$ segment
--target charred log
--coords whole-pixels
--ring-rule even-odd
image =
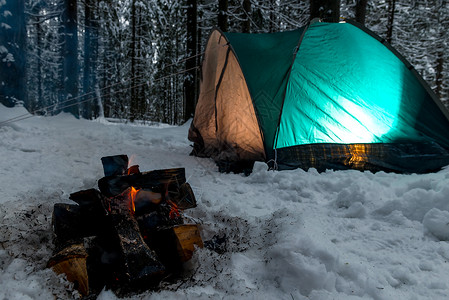
[[[193,208],[197,205],[195,196],[193,191],[189,183],[186,182],[179,186],[178,192],[171,194],[169,190],[169,192],[170,200],[174,202],[180,210],[183,210]]]
[[[107,176],[99,180],[98,185],[100,190],[105,196],[110,197],[118,195],[131,186],[141,189],[145,189],[160,193],[165,194],[166,190],[177,192],[180,185],[186,182],[185,172],[185,168],[176,168],[172,169],[165,169],[129,175],[117,176]]]
[[[160,279],[166,269],[158,259],[155,252],[148,247],[140,233],[137,221],[134,217],[133,205],[131,203],[131,188],[119,195],[110,199],[110,213],[112,225],[118,237],[122,258],[122,263],[124,278],[127,282],[136,282]]]
[[[122,175],[126,174],[126,173],[128,166],[129,161],[127,155],[114,155],[116,156],[112,156],[102,157],[101,159],[103,166],[105,176],[111,176]]]
[[[84,190],[73,193],[68,197],[78,204],[83,215],[94,218],[97,217],[105,216],[106,212],[104,208],[104,204],[106,201],[105,197],[96,189],[91,189],[87,190]]]
[[[79,205],[75,205],[60,203],[56,203],[54,207],[52,219],[52,223],[55,236],[54,241],[56,251],[73,244],[81,243],[84,237],[94,236],[100,233],[104,229],[105,223],[104,216],[95,214],[85,213]]]
[[[136,195],[134,201],[135,214],[138,215],[142,215],[148,212],[155,211],[161,203],[162,201],[162,194],[160,193],[155,193],[151,191],[147,191],[142,189],[138,191],[137,190]]]

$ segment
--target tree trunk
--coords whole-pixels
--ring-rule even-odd
[[[130,117],[130,121],[133,122],[137,117],[137,103],[136,92],[133,87],[136,86],[136,45],[137,41],[136,34],[136,0],[133,0],[131,10],[131,26],[132,34],[130,47],[131,47],[131,85],[131,90]]]
[[[243,0],[242,6],[243,6],[242,20],[243,18],[242,26],[242,32],[245,33],[249,33],[251,29],[251,1],[249,0]]]
[[[440,99],[443,99],[444,95],[444,86],[443,88],[444,80],[444,47],[445,35],[447,32],[441,25],[438,28],[437,50],[436,65],[435,72],[436,70],[435,79],[435,92]],[[441,24],[443,18],[442,15],[444,12],[444,7],[447,5],[445,0],[438,2],[439,5],[436,6],[437,22]]]
[[[276,1],[274,0],[270,0],[270,10],[269,27],[269,32],[274,32],[277,30],[276,13]]]
[[[9,0],[0,7],[0,24],[4,24],[7,26],[0,26],[0,46],[5,47],[6,53],[0,51],[0,102],[8,106],[14,106],[17,102],[23,102],[28,107],[26,88],[26,36],[25,5],[24,0]]]
[[[131,75],[136,78],[136,83],[132,89],[136,89],[136,104],[137,114],[140,119],[144,120],[146,110],[145,103],[145,89],[146,85],[144,76],[146,72],[143,66],[144,62],[143,61],[144,55],[142,49],[142,40],[144,35],[143,28],[143,23],[142,8],[139,7],[137,14],[137,31],[136,49],[135,51],[136,55],[135,62],[136,60],[135,73]]]
[[[313,18],[318,18],[323,21],[328,22],[339,22],[340,14],[340,0],[310,0],[310,20],[315,19]]]
[[[62,16],[62,20],[64,28],[64,48],[63,52],[64,56],[63,71],[64,97],[64,102],[62,105],[64,111],[72,113],[74,116],[79,117],[78,97],[78,71],[79,67],[78,58],[78,40],[77,17],[77,0],[64,0],[64,11]]]
[[[97,71],[97,66],[99,63],[99,27],[99,10],[98,5],[92,5],[91,23],[91,35],[93,38],[91,41],[92,48],[91,63],[91,76],[92,74],[91,87],[94,89],[96,102],[94,102],[92,114],[94,118],[100,117],[104,118],[104,113],[100,90],[98,81],[100,77]],[[90,97],[93,98],[94,94]]]
[[[389,12],[387,25],[387,29],[386,38],[387,42],[391,44],[392,42],[393,27],[394,21],[395,12],[396,0],[389,0],[388,3]]]
[[[37,94],[38,98],[36,99],[35,103],[31,104],[30,109],[33,111],[37,109],[37,107],[45,107],[49,105],[49,103],[45,103],[43,97],[42,74],[42,40],[45,35],[42,28],[40,19],[39,14],[40,16],[41,10],[37,4],[32,12],[36,15],[35,20],[36,40],[37,57],[36,64],[37,62],[36,69],[37,73],[36,76],[37,84],[36,82],[37,88]]]
[[[228,31],[228,19],[227,15],[228,7],[228,0],[219,0],[218,3],[218,28],[225,32]]]
[[[364,25],[365,24],[366,12],[367,0],[357,0],[356,2],[356,6],[355,17],[356,21]]]
[[[85,96],[83,100],[85,101],[82,105],[82,114],[83,118],[87,119],[91,119],[92,114],[91,111],[91,107],[89,99],[92,98],[92,94],[88,94],[91,92],[91,0],[85,0],[84,4],[85,12],[85,18],[84,49],[84,57],[83,80],[83,93]]]
[[[185,67],[187,71],[184,81],[185,101],[185,108],[184,121],[186,121],[193,116],[195,107],[196,95],[196,89],[197,73],[195,67],[196,67],[197,43],[197,0],[187,0],[187,30],[186,59]]]

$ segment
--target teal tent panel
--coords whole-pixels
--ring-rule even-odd
[[[445,147],[449,147],[447,132],[449,125],[448,120],[416,77],[395,54],[377,40],[362,30],[350,24],[342,23],[313,23],[305,34],[295,59],[287,86],[284,105],[278,131],[277,141],[274,148],[278,148],[317,143],[338,143],[342,144],[361,143],[394,143],[407,141],[412,142],[437,142]]]
[[[264,145],[267,157],[271,157],[270,153],[273,148],[274,138],[279,119],[283,98],[284,98],[289,70],[292,64],[295,51],[304,30],[303,28],[298,30],[276,33],[251,34],[239,33],[224,33],[235,53],[243,72],[256,112],[264,141]]]

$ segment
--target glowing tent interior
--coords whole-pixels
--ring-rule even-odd
[[[446,109],[413,67],[394,49],[378,36],[361,25],[353,22],[327,23],[312,21],[308,26],[288,32],[258,34],[224,33],[216,29],[212,31],[206,46],[202,67],[200,90],[194,118],[189,131],[189,139],[194,142],[194,155],[213,157],[218,164],[227,163],[232,166],[253,161],[264,161],[276,169],[315,168],[321,171],[328,169],[350,169],[420,173],[435,171],[449,164],[449,114]]]

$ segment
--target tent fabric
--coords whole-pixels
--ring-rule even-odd
[[[304,27],[296,30],[284,32],[263,34],[228,33],[224,33],[226,37],[229,41],[238,57],[242,71],[245,76],[250,93],[259,118],[259,123],[264,139],[264,147],[268,156],[272,156],[273,144],[286,87],[289,73],[299,41],[304,31]]]
[[[276,148],[318,143],[392,143],[405,138],[409,141],[438,141],[449,147],[447,118],[433,102],[425,89],[400,59],[381,43],[360,29],[348,23],[337,24],[315,23],[307,30],[293,65],[287,88]]]
[[[202,67],[202,78],[199,97],[190,134],[190,138],[202,144],[201,155],[206,156],[213,156],[218,159],[239,160],[265,160],[261,134],[253,106],[245,80],[234,53],[230,51],[230,47],[228,42],[221,32],[215,30],[211,34],[207,45]]]
[[[280,169],[302,168],[331,169],[353,169],[377,171],[414,172],[422,173],[436,170],[449,164],[449,114],[423,80],[405,59],[380,38],[358,23],[326,23],[314,22],[307,26],[293,31],[270,34],[221,33],[218,29],[212,32],[205,51],[199,99],[189,137],[203,154],[213,157],[218,161],[263,160]]]

